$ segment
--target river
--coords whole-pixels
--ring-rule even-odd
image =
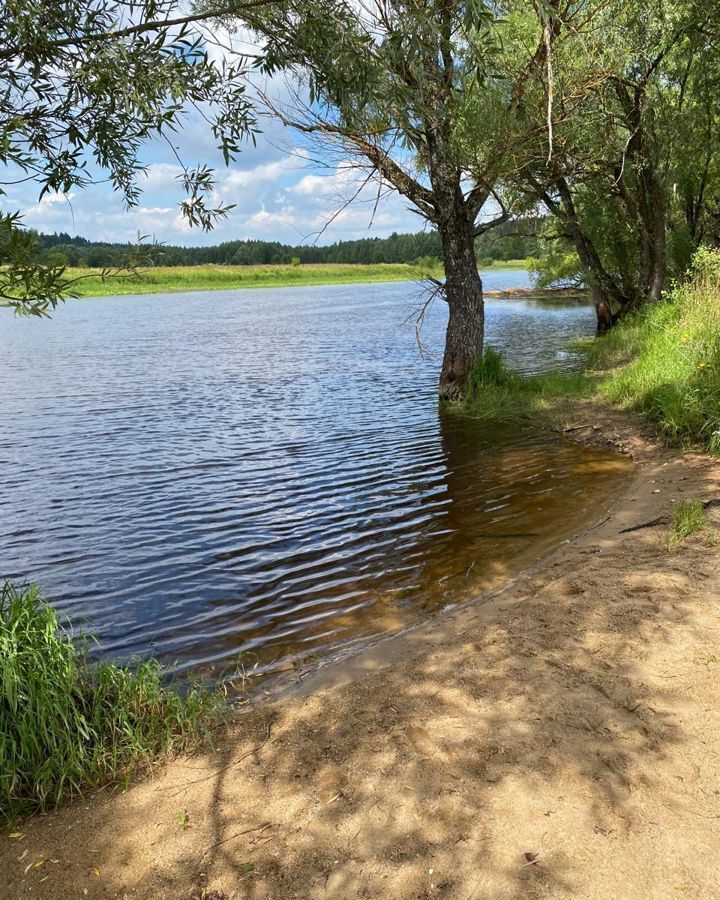
[[[50,321],[16,319],[0,310],[0,572],[9,578],[37,580],[57,607],[99,639],[99,653],[115,658],[155,655],[179,671],[221,671],[237,662],[269,674],[307,665],[414,622],[497,582],[571,532],[601,505],[624,465],[611,455],[578,447],[556,435],[529,434],[439,412],[435,392],[446,312],[438,302],[423,329],[420,354],[409,317],[420,302],[417,284],[398,283],[97,298],[66,303]],[[595,329],[591,306],[524,299],[492,299],[487,302],[487,341],[503,350],[512,366],[531,372],[578,365],[567,343]],[[488,289],[528,285],[525,272],[496,272],[484,279]]]

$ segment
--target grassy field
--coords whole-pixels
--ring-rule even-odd
[[[97,296],[213,290],[272,287],[307,286],[330,284],[387,282],[419,279],[429,272],[410,265],[398,264],[354,265],[328,265],[284,265],[238,266],[157,267],[143,270],[139,275],[118,275],[103,279],[99,270],[77,268],[68,270],[69,277],[81,277],[76,286],[79,296]]]
[[[508,422],[531,419],[538,412],[548,413],[566,401],[581,397],[589,397],[636,410],[652,421],[671,442],[682,445],[699,444],[720,455],[720,252],[702,249],[696,255],[691,278],[674,288],[661,303],[648,307],[619,324],[610,333],[587,343],[587,366],[585,371],[571,374],[555,373],[533,377],[523,377],[509,370],[496,352],[489,349],[473,370],[463,407],[465,411],[484,418]]]
[[[287,265],[235,266],[159,267],[146,269],[137,275],[119,275],[103,278],[101,269],[75,268],[66,270],[69,277],[79,279],[74,288],[81,297],[230,289],[384,282],[419,280],[428,274],[439,278],[443,272],[439,269],[431,269],[405,264],[320,264],[295,266]],[[524,260],[512,260],[494,265],[491,269],[524,269]]]

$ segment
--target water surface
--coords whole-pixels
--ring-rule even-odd
[[[419,303],[417,285],[396,283],[99,298],[69,302],[49,322],[18,320],[0,310],[0,467],[0,570],[8,577],[38,580],[57,606],[99,636],[101,653],[121,658],[152,653],[181,669],[223,669],[243,652],[270,672],[304,664],[411,622],[503,578],[594,514],[625,465],[614,456],[581,448],[552,435],[530,435],[439,412],[435,394],[446,310],[438,304],[422,334],[426,353],[420,356],[408,316]],[[511,364],[528,372],[577,365],[567,341],[594,331],[594,312],[589,306],[500,299],[487,303],[487,339],[505,351]],[[527,284],[525,272],[489,274],[486,288]]]

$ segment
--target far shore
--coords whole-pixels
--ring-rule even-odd
[[[73,288],[79,297],[108,296],[219,290],[253,289],[267,287],[303,287],[319,285],[421,281],[427,277],[440,278],[443,274],[441,269],[408,264],[312,264],[308,265],[267,265],[225,266],[215,265],[147,268],[135,273],[103,274],[103,269],[81,268],[68,268],[67,277],[78,279]],[[527,267],[527,260],[508,260],[480,270],[481,274],[507,270],[524,271]]]

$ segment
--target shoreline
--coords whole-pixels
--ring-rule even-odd
[[[666,549],[662,526],[636,527],[668,513],[676,499],[720,496],[718,461],[702,454],[667,450],[648,427],[592,401],[579,401],[567,410],[562,431],[575,441],[619,450],[635,461],[637,469],[596,523],[493,592],[353,657],[238,713],[212,751],[175,759],[123,793],[107,790],[17,828],[22,838],[0,837],[11,895],[115,897],[152,898],[474,897],[663,898],[677,890],[687,896],[716,896],[712,865],[720,803],[716,791],[720,767],[714,736],[718,727],[716,637],[720,632],[720,608],[706,599],[720,596],[720,551],[710,536],[694,536],[673,553]]]
[[[153,294],[202,292],[206,291],[325,286],[359,284],[421,282],[426,276],[441,277],[442,270],[426,270],[407,264],[308,264],[296,267],[281,265],[171,267],[159,267],[142,271],[139,275],[114,275],[102,280],[102,270],[67,269],[68,277],[82,279],[77,282],[78,300],[92,297],[137,296]],[[524,260],[522,265],[512,263],[479,270],[481,274],[497,272],[525,271]],[[528,288],[517,288],[521,292],[529,291],[535,295],[556,295],[565,289],[547,289],[539,291]],[[485,296],[496,296],[496,291],[489,291]]]

